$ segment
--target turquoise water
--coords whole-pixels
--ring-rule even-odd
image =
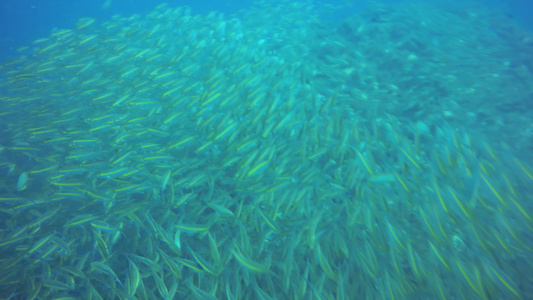
[[[507,16],[478,5],[371,3],[361,13],[347,16],[346,12],[357,8],[347,3],[318,5],[310,2],[264,1],[232,13],[197,11],[187,7],[161,4],[146,13],[116,15],[107,19],[81,18],[68,29],[57,29],[18,49],[16,57],[1,64],[0,91],[0,296],[12,299],[462,299],[527,299],[532,297],[531,264],[533,217],[531,198],[533,188],[531,99],[533,83],[531,48],[533,35]]]

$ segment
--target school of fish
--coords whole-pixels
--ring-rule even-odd
[[[260,3],[238,18],[215,13],[194,16],[189,8],[160,5],[146,16],[116,17],[103,23],[90,18],[80,19],[75,29],[54,30],[49,37],[35,41],[35,49],[21,49],[21,58],[5,62],[0,68],[0,174],[0,299],[525,299],[533,297],[533,212],[533,168],[503,143],[491,143],[465,129],[442,122],[418,121],[407,122],[405,117],[385,110],[360,87],[354,87],[342,76],[356,76],[350,66],[365,59],[349,41],[319,35],[325,29],[311,3],[280,1],[276,4]],[[306,47],[303,39],[325,48],[335,56]],[[370,75],[359,73],[358,78],[370,85]],[[354,61],[343,59],[342,51],[350,52]],[[276,20],[261,20],[266,12]]]

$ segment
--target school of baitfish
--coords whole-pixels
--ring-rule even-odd
[[[307,38],[312,28],[322,27],[308,3],[260,4],[250,15],[257,16],[260,9],[272,11],[281,27],[301,19],[291,27],[268,33],[262,28],[246,28],[238,18],[225,18],[222,14],[192,15],[189,8],[161,5],[146,16],[117,17],[101,23],[89,18],[81,19],[74,30],[55,30],[49,37],[35,41],[36,49],[22,49],[30,54],[2,65],[1,129],[0,296],[5,299],[524,299],[533,297],[531,270],[533,216],[529,200],[533,191],[533,171],[526,162],[513,156],[510,147],[491,144],[447,124],[406,123],[391,113],[362,114],[359,105],[373,105],[364,93],[349,86],[331,86],[333,65],[319,66],[319,61],[304,60],[310,55],[297,41],[289,47],[282,44]],[[341,42],[327,42],[339,52],[347,46]]]

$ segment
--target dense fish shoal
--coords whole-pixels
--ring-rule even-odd
[[[533,171],[526,150],[531,147],[527,129],[532,116],[525,108],[533,77],[526,67],[527,35],[509,24],[506,37],[492,22],[507,21],[473,6],[467,19],[454,8],[436,8],[428,5],[378,6],[336,25],[324,18],[342,7],[317,7],[307,2],[262,2],[232,17],[216,12],[195,16],[189,8],[161,5],[145,16],[116,17],[104,22],[85,17],[72,29],[56,30],[20,52],[22,58],[4,63],[0,68],[0,156],[0,297],[18,299],[426,299],[528,299],[533,291],[530,275],[533,219],[532,209]],[[506,64],[511,49],[515,49],[515,60]]]

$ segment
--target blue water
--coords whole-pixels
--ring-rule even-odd
[[[189,299],[533,299],[532,261],[533,245],[533,49],[531,1],[479,1],[477,5],[447,1],[380,1],[267,1],[254,6],[252,1],[175,1],[164,6],[162,1],[8,1],[1,1],[0,7],[0,90],[0,298],[23,299],[32,298]]]
[[[34,40],[48,35],[53,28],[72,28],[77,20],[82,17],[92,17],[101,20],[109,19],[112,15],[119,14],[126,16],[134,13],[141,14],[151,11],[157,4],[168,2],[176,6],[190,6],[195,13],[203,13],[214,10],[220,11],[229,14],[250,6],[252,0],[240,0],[214,1],[204,0],[174,1],[112,0],[108,9],[103,7],[104,1],[77,1],[63,0],[35,1],[2,0],[0,4],[0,61],[16,57],[16,49],[29,44]],[[533,31],[533,21],[531,17],[533,10],[533,1],[523,0],[482,0],[480,2],[497,11],[502,11],[515,19],[517,23]],[[353,3],[352,8],[341,12],[340,16],[360,12],[366,5],[366,0],[349,1],[339,0],[332,1],[316,1],[317,5],[332,4]],[[383,3],[400,3],[404,0],[387,0]]]
[[[201,0],[175,1],[111,0],[108,8],[103,7],[105,1],[72,1],[66,0],[32,1],[5,0],[0,2],[0,61],[16,57],[16,50],[20,47],[29,45],[32,41],[49,35],[52,29],[56,28],[61,29],[73,28],[77,20],[83,17],[91,17],[103,21],[108,20],[114,15],[128,16],[132,14],[145,14],[149,12],[157,5],[161,3],[170,2],[175,6],[188,6],[192,8],[194,13],[204,13],[215,10],[227,13],[233,13],[250,5],[252,0],[213,1]]]
[[[66,0],[34,1],[5,0],[0,2],[0,61],[16,57],[16,50],[20,47],[28,45],[34,40],[48,35],[53,28],[72,28],[78,19],[84,17],[91,17],[102,21],[108,19],[112,16],[118,14],[125,16],[133,14],[141,14],[149,12],[158,4],[168,2],[175,6],[188,6],[192,8],[194,13],[203,13],[215,10],[228,14],[234,13],[239,10],[250,6],[253,0],[238,0],[216,1],[202,0],[174,1],[112,0],[108,8],[103,7],[104,1],[74,1]],[[482,0],[480,2],[497,11],[501,11],[515,19],[517,23],[529,30],[533,30],[533,20],[531,16],[533,11],[533,1],[523,0]],[[344,17],[363,11],[366,6],[366,0],[334,0],[330,1],[315,1],[317,5],[331,4],[335,5],[347,3],[351,3],[350,8],[338,13],[338,17]],[[379,2],[386,3],[401,3],[405,0],[387,0]]]

